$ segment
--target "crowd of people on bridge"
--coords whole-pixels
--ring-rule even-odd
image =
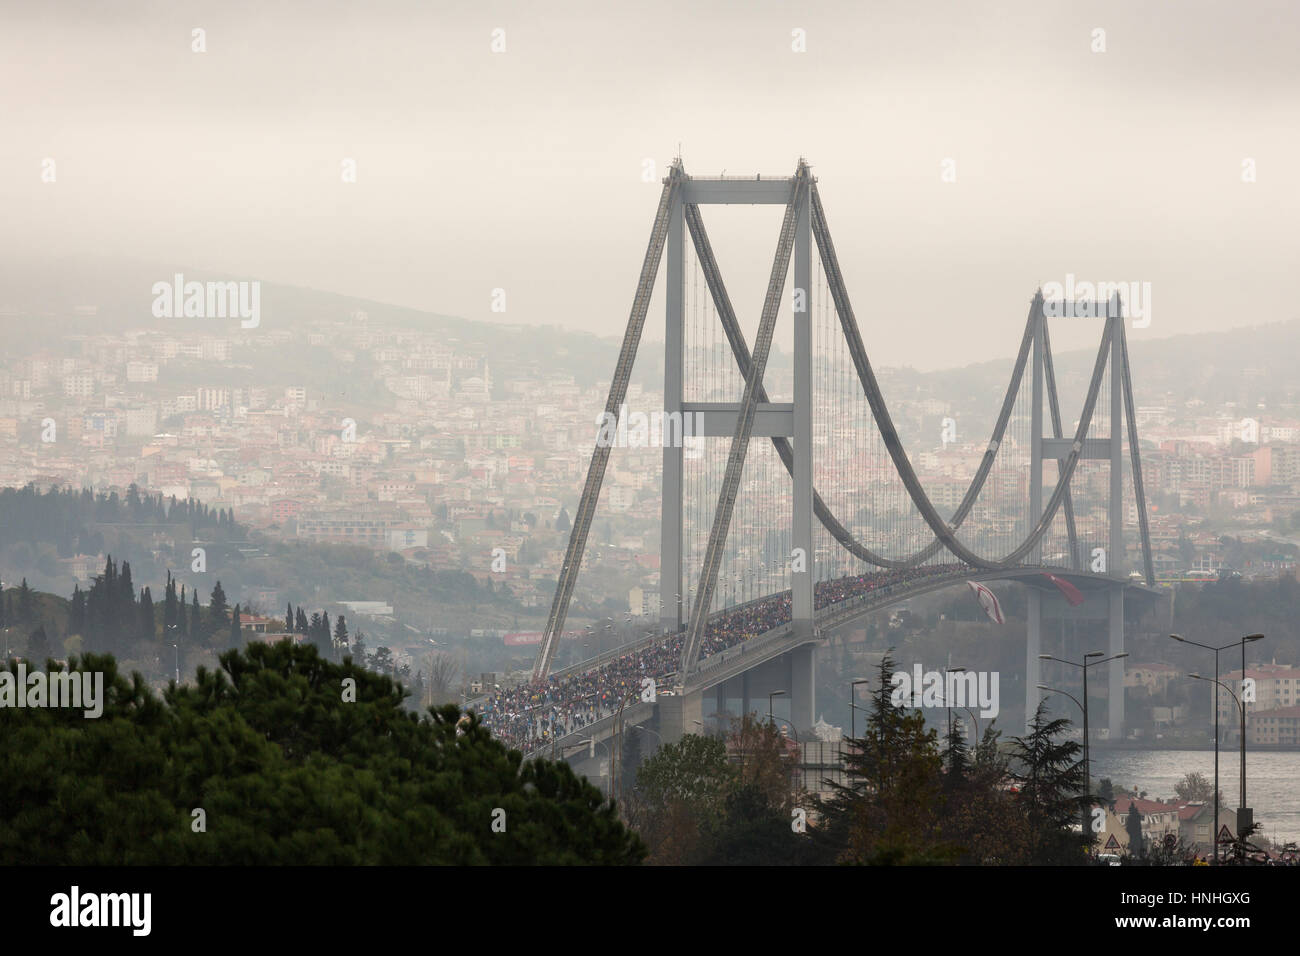
[[[527,753],[554,746],[559,740],[617,712],[621,704],[640,693],[645,677],[661,683],[679,671],[685,631],[630,649],[626,654],[588,669],[577,668],[542,680],[496,691],[474,707],[484,724],[507,745]],[[711,616],[701,643],[699,658],[707,658],[774,629],[791,621],[791,591],[787,591],[723,611]],[[892,593],[898,584],[911,585],[926,578],[970,570],[959,564],[938,564],[848,576],[816,583],[814,591],[815,608],[819,609],[865,595]]]

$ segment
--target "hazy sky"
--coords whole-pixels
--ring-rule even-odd
[[[661,186],[641,181],[645,158],[664,169],[680,146],[689,172],[789,174],[801,154],[812,163],[868,347],[876,363],[939,367],[1011,354],[1035,286],[1074,273],[1079,279],[1152,282],[1152,324],[1133,339],[1300,317],[1292,282],[1300,256],[1300,6],[1293,2],[776,2],[769,0],[661,0],[655,3],[487,2],[18,2],[0,2],[0,255],[119,255],[346,293],[450,314],[622,333]],[[754,326],[780,220],[778,207],[705,210],[715,247],[746,326]],[[1053,327],[1058,350],[1096,341],[1095,324]],[[657,298],[646,336],[662,339],[662,308]],[[507,315],[489,312],[494,287],[507,290]],[[341,161],[357,160],[357,183],[341,182]],[[205,29],[207,53],[191,52],[193,28]],[[57,182],[41,183],[43,159],[55,159]],[[955,160],[956,183],[940,181],[943,159]],[[491,52],[493,28],[505,30],[505,53]],[[1094,28],[1105,29],[1105,53],[1091,53]],[[1245,158],[1254,159],[1258,182],[1241,182]],[[806,30],[806,53],[792,52],[793,30]]]

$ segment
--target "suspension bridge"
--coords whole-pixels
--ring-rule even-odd
[[[1008,385],[996,410],[964,409],[963,420],[987,418],[987,444],[909,454],[871,364],[812,170],[802,159],[792,176],[690,177],[678,158],[665,179],[604,411],[609,421],[626,415],[629,386],[661,262],[666,266],[659,628],[642,640],[560,670],[551,669],[585,558],[611,452],[611,441],[596,441],[529,685],[499,691],[478,704],[490,727],[524,752],[563,753],[572,744],[619,746],[626,726],[642,725],[667,742],[696,730],[712,712],[750,712],[752,704],[779,690],[797,731],[815,721],[816,645],[831,631],[893,604],[966,581],[1014,581],[1027,589],[1026,714],[1038,705],[1044,610],[1070,592],[1105,622],[1109,654],[1123,653],[1125,595],[1153,593],[1155,585],[1122,299],[1116,290],[1082,314],[1100,315],[1100,341],[1077,415],[1067,433],[1050,341],[1048,316],[1071,314],[1075,305],[1032,296]],[[752,348],[738,319],[702,218],[704,206],[781,205],[783,216]],[[1123,735],[1123,662],[1105,665],[1110,736]],[[771,363],[780,314],[790,315],[793,352]],[[687,455],[679,424],[689,417],[698,424],[705,453]]]

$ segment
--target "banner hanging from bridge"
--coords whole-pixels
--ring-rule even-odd
[[[1044,572],[1044,576],[1054,583],[1071,607],[1079,606],[1084,600],[1084,596],[1072,583],[1049,572]]]
[[[968,581],[967,583],[974,593],[978,602],[992,622],[1001,625],[1005,622],[998,600],[992,591],[984,585],[978,582]]]

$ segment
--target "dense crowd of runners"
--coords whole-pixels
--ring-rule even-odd
[[[528,752],[550,746],[556,741],[616,712],[623,701],[635,691],[640,693],[643,677],[661,682],[678,671],[685,634],[679,632],[585,671],[550,676],[544,682],[528,683],[496,692],[474,706],[486,726],[507,745]],[[791,593],[787,591],[715,616],[708,624],[700,649],[701,660],[791,621]],[[819,608],[922,579],[969,570],[960,564],[942,564],[843,577],[815,584],[815,606]]]

